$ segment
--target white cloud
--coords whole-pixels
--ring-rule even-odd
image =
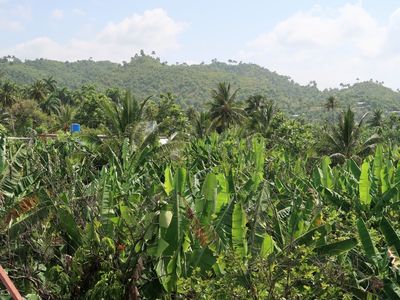
[[[26,4],[20,4],[13,7],[12,6],[9,10],[9,14],[13,16],[14,17],[24,20],[31,20],[32,18],[32,11],[30,6]]]
[[[158,48],[161,51],[167,48],[173,49],[178,47],[176,38],[182,31],[185,25],[182,23],[178,23],[169,17],[164,10],[160,9],[146,10],[143,15],[139,15],[135,14],[130,17],[125,19],[118,23],[109,23],[98,35],[98,40],[105,43],[117,45],[124,47],[126,45],[139,45],[146,49]]]
[[[20,22],[7,20],[5,19],[1,20],[0,18],[0,31],[4,30],[5,31],[13,31],[11,32],[19,31],[23,29],[23,25]]]
[[[20,31],[24,29],[23,23],[29,19],[31,15],[30,7],[25,5],[15,5],[7,0],[0,0],[0,31],[15,32]]]
[[[143,49],[147,52],[154,50],[158,53],[162,54],[168,51],[179,48],[178,37],[181,32],[185,29],[186,23],[176,21],[169,17],[163,9],[146,10],[142,15],[135,14],[119,22],[115,23],[111,22],[91,39],[73,39],[64,44],[59,43],[47,37],[40,37],[17,45],[9,49],[0,49],[0,55],[6,55],[10,54],[22,58],[35,58],[42,57],[51,59],[66,60],[86,59],[90,57],[96,60],[110,60],[120,62],[127,59]]]
[[[52,11],[51,14],[51,18],[56,19],[62,19],[64,15],[63,11],[59,9],[56,9]]]
[[[78,16],[84,16],[86,14],[85,11],[82,10],[78,8],[75,8],[72,10],[73,14],[74,14]]]
[[[393,13],[385,24],[381,24],[364,9],[361,3],[347,4],[337,8],[329,8],[317,6],[308,11],[298,12],[278,24],[270,31],[250,41],[240,54],[241,59],[248,60],[264,65],[281,73],[292,76],[295,80],[304,84],[316,79],[320,87],[338,86],[340,82],[354,82],[357,77],[366,80],[371,78],[384,79],[390,87],[400,87],[400,81],[394,75],[394,69],[400,67],[400,61],[394,57],[400,58],[400,43],[397,38],[400,32],[400,9]],[[393,70],[392,74],[387,70]]]

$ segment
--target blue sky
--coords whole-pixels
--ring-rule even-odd
[[[127,61],[142,48],[148,53],[154,50],[161,59],[170,63],[181,62],[193,63],[208,62],[214,58],[223,61],[230,59],[259,64],[279,73],[290,76],[296,81],[303,84],[315,79],[321,88],[338,86],[340,82],[351,83],[360,80],[376,79],[393,88],[400,88],[400,77],[396,74],[400,66],[400,41],[396,41],[400,33],[400,2],[392,0],[378,1],[367,0],[361,1],[318,1],[304,0],[300,1],[286,0],[208,1],[175,0],[169,1],[103,1],[97,0],[75,1],[49,1],[0,0],[0,55],[15,55],[21,59],[45,58],[74,61],[91,57],[96,60]]]

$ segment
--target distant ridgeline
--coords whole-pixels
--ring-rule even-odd
[[[318,119],[327,113],[324,105],[329,96],[334,95],[338,100],[341,110],[350,104],[358,114],[380,108],[386,112],[395,112],[400,111],[400,93],[385,87],[380,83],[371,81],[358,83],[351,85],[343,85],[343,89],[333,89],[320,91],[313,82],[306,86],[302,86],[287,77],[254,64],[237,63],[231,60],[228,64],[213,60],[211,64],[188,65],[184,63],[173,65],[162,62],[157,58],[147,55],[136,55],[131,61],[120,64],[104,61],[83,60],[75,62],[64,62],[42,59],[22,61],[14,57],[5,57],[0,60],[0,80],[9,79],[20,84],[30,84],[39,79],[47,78],[51,76],[57,81],[59,86],[63,86],[74,89],[86,84],[93,84],[101,90],[112,87],[116,87],[132,90],[137,96],[142,97],[170,92],[176,96],[180,104],[186,107],[190,106],[203,107],[210,100],[210,90],[214,88],[218,82],[230,82],[233,88],[240,88],[239,99],[244,99],[250,95],[259,94],[265,95],[272,100],[284,111],[290,115]]]

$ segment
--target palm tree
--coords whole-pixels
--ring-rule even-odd
[[[65,107],[64,105],[60,107],[59,110],[57,118],[58,124],[58,128],[56,129],[63,129],[66,133],[68,130],[70,125],[73,121],[75,115],[75,111],[72,107],[67,105]]]
[[[209,113],[207,112],[200,112],[194,111],[191,118],[188,119],[192,122],[192,131],[193,135],[199,138],[203,138],[207,135],[207,131],[210,126],[210,122]]]
[[[373,113],[373,115],[371,119],[368,122],[371,127],[381,127],[382,125],[383,111],[380,109],[376,109]]]
[[[124,96],[119,103],[116,103],[109,101],[103,103],[103,109],[107,119],[108,119],[110,126],[111,132],[119,136],[125,136],[130,133],[130,130],[132,130],[142,121],[144,112],[144,108],[147,102],[151,97],[151,96],[147,98],[140,103],[130,92],[126,92]]]
[[[59,99],[53,94],[51,94],[46,100],[46,101],[40,104],[40,108],[41,108],[43,112],[47,113],[49,115],[53,113],[58,114],[61,103],[60,99]]]
[[[333,153],[331,156],[335,157],[348,158],[355,158],[371,149],[379,140],[379,135],[374,135],[372,136],[364,142],[360,142],[360,137],[361,129],[363,121],[367,114],[363,116],[358,124],[355,121],[354,117],[354,113],[349,106],[347,111],[343,112],[339,119],[338,125],[332,128],[332,132],[327,134],[328,143]]]
[[[28,96],[39,103],[43,101],[46,97],[48,91],[46,85],[43,80],[37,80],[32,86],[28,88]]]
[[[238,89],[232,92],[230,83],[223,82],[218,84],[216,89],[212,90],[212,98],[213,100],[210,105],[210,115],[212,122],[211,126],[216,129],[218,133],[220,133],[231,126],[231,125],[240,123],[244,116],[244,110],[236,106],[236,98]]]
[[[64,87],[60,89],[56,89],[52,94],[54,94],[60,101],[63,105],[70,105],[74,104],[73,94],[72,94],[70,90],[69,90],[65,87]]]
[[[259,95],[253,95],[247,98],[246,103],[247,101],[247,106],[245,109],[246,113],[249,114],[256,112],[263,108],[266,100],[266,98],[262,95],[257,94]]]
[[[57,82],[51,75],[49,78],[43,79],[43,82],[46,87],[48,91],[53,92],[55,92],[57,88]]]
[[[331,122],[334,123],[335,113],[336,108],[338,107],[338,103],[336,98],[333,96],[329,96],[325,104],[325,107],[329,113],[330,110],[332,113],[332,118]]]
[[[247,106],[245,109],[249,118],[249,128],[251,132],[256,132],[260,133],[265,137],[268,135],[271,123],[276,110],[273,101],[267,101],[265,97],[261,95],[253,95],[248,98],[246,102],[247,102]]]
[[[122,95],[121,91],[117,88],[108,88],[105,93],[107,97],[109,97],[113,102],[118,103],[122,97]]]
[[[271,124],[275,114],[277,110],[276,109],[274,103],[270,101],[258,112],[254,114],[256,115],[251,119],[250,127],[253,131],[261,133],[264,137],[267,137],[271,131]]]
[[[0,102],[2,103],[3,107],[10,107],[16,102],[17,98],[17,86],[13,83],[9,81],[5,81],[1,86],[0,91]]]

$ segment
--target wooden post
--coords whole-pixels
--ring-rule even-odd
[[[9,277],[0,264],[0,278],[3,283],[14,300],[21,300],[23,299],[21,295]]]

